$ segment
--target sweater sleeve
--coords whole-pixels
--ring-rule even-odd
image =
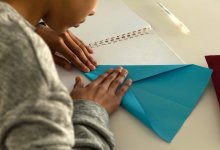
[[[28,38],[18,26],[11,27],[8,25],[1,24],[0,35],[1,40],[0,45],[0,150],[71,150],[74,144],[74,134],[72,122],[73,107],[73,103],[67,91],[57,79],[54,71],[49,68],[47,70],[43,70],[39,62],[39,60],[36,54],[36,50]],[[37,49],[43,53],[44,53],[43,49]],[[47,64],[47,61],[43,61],[43,63]],[[39,39],[33,39],[39,42]]]
[[[113,149],[114,145],[115,145],[114,140],[113,134],[110,132],[109,127],[109,117],[105,109],[103,108],[98,104],[94,102],[87,100],[74,100],[74,107],[73,122],[75,133],[75,144],[74,148],[76,149],[80,149],[109,150]]]

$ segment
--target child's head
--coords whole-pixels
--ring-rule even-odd
[[[86,17],[89,15],[93,15],[95,12],[97,0],[2,0],[10,4],[22,15],[30,22],[34,25],[37,24],[40,19],[43,19],[45,22],[47,24],[53,29],[59,32],[61,32],[65,30],[70,27],[77,27],[81,24],[80,23],[84,22]]]
[[[46,15],[42,18],[45,22],[47,24],[52,28],[55,30],[60,31],[66,30],[67,28],[72,27],[77,27],[81,24],[80,23],[84,22],[87,16],[92,15],[95,13],[96,6],[97,0],[46,0],[49,1],[50,6]]]

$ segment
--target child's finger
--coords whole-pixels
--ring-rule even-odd
[[[84,87],[83,79],[79,76],[78,75],[75,79],[74,89],[76,89]]]
[[[81,70],[85,72],[89,72],[90,70],[78,57],[76,54],[71,51],[64,41],[62,41],[61,44],[62,49],[59,51],[62,51],[58,53],[62,53],[63,56],[68,59],[70,63],[74,65]]]
[[[88,85],[88,86],[92,86],[93,87],[98,85],[102,83],[105,79],[107,77],[113,72],[113,69],[112,68],[110,69],[103,74],[99,76],[99,77]]]
[[[54,61],[56,64],[66,69],[67,70],[71,70],[72,69],[72,65],[64,58],[57,55],[53,55]]]
[[[87,58],[91,61],[93,65],[97,66],[98,64],[96,60],[90,55],[92,54],[90,54],[86,51],[84,51],[85,54]]]
[[[67,31],[72,39],[79,45],[81,45],[85,47],[90,54],[94,53],[93,52],[93,50],[87,46],[84,42],[80,40],[77,36],[73,35],[70,31]]]
[[[127,91],[132,84],[132,80],[130,79],[129,78],[117,93],[116,96],[117,96],[121,99]]]
[[[102,84],[102,85],[105,89],[109,89],[109,87],[111,84],[117,77],[121,72],[123,68],[120,66],[112,72],[108,77],[106,77]]]
[[[109,88],[109,91],[115,93],[119,86],[122,84],[126,77],[128,73],[129,72],[125,69],[122,70],[122,71],[118,76],[111,84]]]
[[[80,60],[82,64],[89,68],[89,70],[93,70],[97,68],[92,64],[92,63],[89,58],[88,59],[84,51],[86,51],[86,48],[82,45],[76,40],[74,41],[68,33],[67,31],[67,33],[63,35],[63,38],[64,42],[68,48],[68,52],[67,50],[68,55],[72,56],[73,58],[76,57]],[[74,62],[73,60],[72,64]],[[72,55],[74,54],[75,56]]]

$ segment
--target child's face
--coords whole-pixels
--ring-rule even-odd
[[[55,1],[54,1],[53,5],[49,11],[49,12],[43,19],[50,27],[59,32],[63,32],[64,31],[70,27],[77,27],[82,23],[85,21],[86,17],[91,15],[95,14],[95,12],[97,0],[57,0]]]

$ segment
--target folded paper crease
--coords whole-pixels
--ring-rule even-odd
[[[144,124],[154,131],[157,135],[167,142],[171,142],[172,140],[179,130],[196,105],[198,101],[202,95],[208,83],[211,76],[212,71],[206,68],[190,64],[188,65],[122,65],[123,67],[127,69],[129,73],[127,78],[131,78],[133,80],[133,84],[123,98],[121,105],[123,107],[129,112],[133,115]],[[117,65],[99,65],[97,69],[91,72],[84,74],[91,80],[93,80],[111,68],[117,68]]]

